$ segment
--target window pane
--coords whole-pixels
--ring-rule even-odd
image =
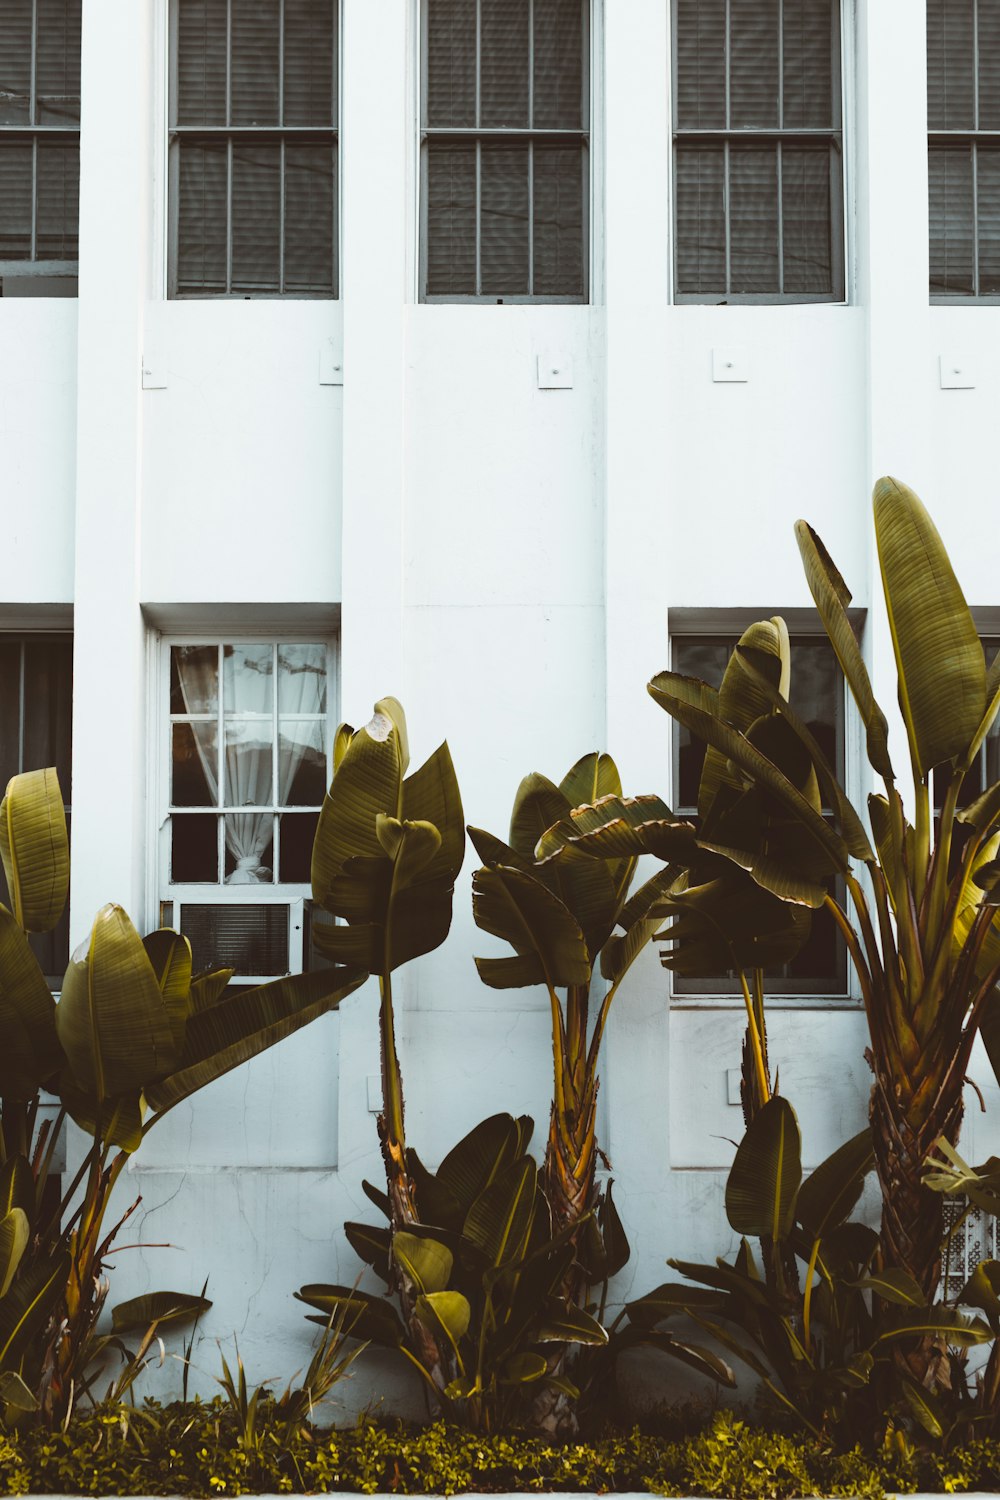
[[[210,967],[231,967],[240,975],[258,975],[283,974],[289,970],[288,906],[277,904],[185,905],[181,906],[180,930],[190,940],[195,971]]]
[[[732,649],[729,644],[720,640],[693,638],[675,638],[672,650],[673,670],[687,676],[695,677],[716,687],[720,684]],[[678,736],[679,756],[678,780],[674,795],[676,808],[693,810],[696,806],[705,748],[704,742],[694,740],[689,731],[675,724],[674,731]]]
[[[3,0],[0,10],[0,124],[30,124],[30,94],[32,5],[31,0]],[[0,211],[0,225],[4,221]]]
[[[74,124],[80,121],[81,0],[37,0],[36,55],[36,124]]]
[[[224,822],[225,856],[225,885],[255,885],[272,883],[273,877],[273,815],[269,813],[225,814]]]
[[[178,181],[177,279],[178,291],[226,292],[227,147],[224,141],[201,143],[179,141],[175,148],[179,153]]]
[[[54,766],[57,772],[64,801],[69,801],[71,786],[72,682],[72,642],[27,638],[24,649],[24,693],[23,770]]]
[[[278,646],[278,707],[281,714],[303,714],[326,713],[327,654],[325,646],[318,644],[286,644]]]
[[[983,296],[1000,294],[1000,152],[996,147],[981,145],[977,147],[977,173],[979,248],[979,294]]]
[[[534,291],[537,296],[583,296],[585,291],[583,226],[585,149],[577,145],[536,142],[534,146]]]
[[[232,106],[231,123],[237,125],[275,125],[279,123],[279,27],[280,0],[232,0],[232,67],[231,86]]]
[[[540,128],[585,128],[585,69],[583,51],[583,16],[581,0],[548,0],[545,4],[535,6],[534,89],[533,125]]]
[[[481,51],[480,56],[480,124],[484,126],[527,126],[529,122],[529,0],[480,0]]]
[[[782,184],[784,289],[785,293],[828,294],[833,291],[831,201],[831,151],[829,147],[802,148],[785,145],[782,150]]]
[[[677,289],[679,293],[724,295],[726,291],[726,240],[724,202],[724,154],[721,146],[695,146],[678,143],[675,156],[676,170],[676,232]]]
[[[225,784],[223,796],[227,805],[238,807],[252,807],[271,806],[273,798],[272,762],[273,758],[272,731],[270,722],[227,719],[225,726]]]
[[[0,140],[0,259],[31,259],[32,184],[32,147],[30,142]]]
[[[276,143],[255,142],[236,138],[232,146],[233,172],[232,199],[232,288],[233,292],[278,291],[280,274],[279,257],[280,211],[280,146]]]
[[[319,813],[283,814],[280,818],[280,851],[278,880],[284,883],[309,883],[311,879],[311,863],[312,849]]]
[[[37,144],[37,198],[36,259],[76,260],[78,252],[79,147],[76,141],[69,144],[54,141],[39,140]]]
[[[427,0],[427,91],[426,120],[430,126],[475,126],[476,0]]]
[[[511,295],[528,293],[529,287],[528,271],[529,251],[528,146],[484,140],[481,146],[481,268],[482,290],[484,294]]]
[[[270,645],[226,645],[223,650],[223,706],[225,714],[271,714],[273,702],[273,651]]]
[[[677,34],[676,103],[677,122],[680,129],[721,129],[726,127],[726,101],[725,40],[726,0],[678,0],[676,27]]]
[[[178,9],[177,68],[176,89],[178,122],[182,124],[226,125],[226,8],[224,0],[177,0]]]
[[[967,146],[954,148],[931,146],[929,152],[930,272],[931,293],[972,295],[973,291],[973,210],[971,149]]]
[[[284,124],[289,125],[330,125],[334,124],[335,78],[334,25],[334,0],[284,0]]]
[[[4,791],[10,778],[21,771],[20,746],[20,722],[21,644],[20,640],[0,637],[0,797]]]
[[[476,264],[475,241],[475,173],[476,147],[470,143],[429,142],[427,148],[427,291],[429,295],[472,295],[476,292],[475,276]]]
[[[174,814],[171,818],[171,882],[176,883],[218,883],[218,821],[215,816],[203,814]]]
[[[304,143],[289,141],[285,147],[285,241],[284,290],[288,293],[334,293],[334,223],[336,146],[334,142]]]
[[[200,807],[217,805],[218,774],[217,757],[217,724],[208,722],[193,723],[176,723],[172,725],[171,805]]]
[[[218,646],[175,646],[171,647],[170,713],[216,713],[218,709]]]
[[[927,0],[928,83],[928,116],[930,129],[975,129],[974,106],[974,81],[973,0]]]
[[[778,291],[776,151],[772,148],[751,148],[733,145],[730,149],[731,257],[731,290],[736,293],[769,293]]]
[[[324,721],[298,721],[281,719],[279,729],[278,755],[279,763],[279,802],[286,806],[319,806],[323,801],[327,784],[327,764],[324,740]]]
[[[783,11],[783,124],[785,128],[834,127],[839,125],[839,99],[834,97],[832,85],[834,47],[839,53],[838,14],[834,0],[785,0]]]
[[[841,779],[843,775],[843,680],[831,645],[824,638],[808,639],[795,639],[792,646],[790,703],[810,730],[830,764]]]
[[[984,130],[995,130],[1000,128],[1000,7],[995,3],[986,4],[981,3],[978,10],[977,29],[979,80],[978,107],[979,111],[978,128]]]
[[[773,127],[779,124],[778,25],[778,0],[730,0],[730,126],[734,128],[747,127]]]

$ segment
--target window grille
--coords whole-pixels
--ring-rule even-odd
[[[838,301],[844,298],[844,260],[840,11],[838,0],[676,0],[674,11],[674,171],[675,293],[677,301]]]
[[[584,302],[589,294],[589,0],[423,0],[421,176],[422,210],[422,294],[426,300]]]
[[[944,1198],[943,1203],[944,1240],[942,1248],[941,1299],[954,1304],[981,1260],[998,1258],[997,1219],[978,1208],[971,1208],[963,1219],[963,1212],[969,1206],[963,1198]]]
[[[929,221],[930,225],[930,292],[932,300],[1000,299],[1000,0],[928,0],[927,11]]]
[[[333,297],[338,294],[338,51],[337,0],[173,0],[171,15],[170,177],[170,295]]]
[[[78,235],[81,0],[2,0],[0,7],[0,293],[8,295],[73,291],[77,270]]]

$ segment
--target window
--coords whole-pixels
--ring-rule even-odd
[[[791,704],[810,729],[843,785],[846,759],[845,728],[845,685],[834,652],[821,626],[794,626],[795,611],[784,612],[791,639]],[[824,910],[814,912],[810,937],[796,958],[777,973],[766,975],[766,992],[773,995],[847,995],[846,953],[831,916]],[[702,612],[677,611],[684,616],[684,629],[672,635],[672,669],[718,686],[742,631],[760,615],[748,615],[738,623]],[[673,727],[673,762],[674,810],[679,816],[697,821],[697,798],[705,747],[676,722]],[[731,994],[739,988],[731,977],[688,979],[674,975],[674,994]]]
[[[169,269],[170,295],[329,297],[337,296],[337,221],[338,65],[337,0],[172,0],[169,187],[171,205]]]
[[[311,850],[318,814],[327,787],[330,648],[320,641],[216,641],[187,639],[167,641],[163,657],[163,804],[160,858],[161,919],[190,937],[196,969],[216,964],[233,966],[241,978],[264,979],[303,968],[305,903],[310,895]]]
[[[72,700],[72,636],[68,634],[0,634],[0,796],[13,775],[54,765],[66,803],[67,826],[70,819]],[[54,931],[30,936],[30,941],[48,981],[57,989],[61,984],[69,959],[69,919],[66,911]],[[3,871],[0,865],[0,901],[9,908],[10,898]]]
[[[995,720],[980,746],[975,760],[964,778],[959,793],[958,808],[967,806],[1000,780],[1000,722]],[[994,624],[992,629],[983,628],[981,621],[979,625],[979,637],[983,648],[987,666],[991,665],[1000,648],[1000,634]],[[933,807],[937,815],[942,811],[947,777],[934,771],[931,778]],[[997,610],[990,608],[973,611],[974,617],[990,616],[996,619]],[[960,834],[958,844],[963,842]],[[958,853],[953,847],[953,855]]]
[[[1000,3],[996,0],[927,0],[927,32],[929,157],[930,293],[933,300],[1000,298]]]
[[[2,0],[0,7],[0,295],[76,295],[78,229],[81,0]]]
[[[839,0],[677,0],[674,9],[674,154],[675,292],[677,301],[838,301],[844,298],[842,131]]]
[[[427,300],[582,302],[589,296],[589,0],[423,0],[421,295]]]

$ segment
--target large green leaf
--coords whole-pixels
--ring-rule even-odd
[[[590,752],[579,759],[560,782],[559,789],[572,808],[585,804],[593,804],[606,795],[621,795],[622,787],[618,769],[612,757],[606,753]]]
[[[0,852],[17,922],[26,932],[50,931],[58,922],[66,904],[69,880],[69,851],[63,799],[55,768],[23,772],[11,778],[0,808]]]
[[[926,1310],[926,1300],[921,1288],[911,1274],[901,1267],[888,1267],[883,1270],[874,1271],[853,1283],[858,1289],[872,1291],[885,1302],[912,1309]]]
[[[569,815],[572,805],[564,793],[547,778],[539,773],[529,773],[519,784],[513,805],[510,828],[510,845],[523,858],[529,860],[533,858],[536,846],[546,830]]]
[[[943,1335],[949,1343],[961,1347],[968,1347],[987,1341],[992,1335],[990,1327],[979,1318],[970,1318],[942,1305],[931,1307],[901,1307],[887,1314],[876,1336],[876,1344]]]
[[[9,911],[0,904],[0,1097],[23,1101],[31,1100],[42,1083],[58,1070],[64,1059],[57,1033],[55,1002],[24,933]]]
[[[21,1208],[11,1207],[0,1220],[0,1298],[5,1296],[16,1273],[30,1236],[30,1227],[27,1215]]]
[[[61,1253],[52,1259],[27,1268],[0,1301],[0,1370],[16,1368],[23,1354],[33,1345],[65,1291],[70,1267],[69,1253]]]
[[[97,914],[87,948],[78,950],[67,969],[56,1017],[59,1038],[78,1086],[98,1102],[140,1088],[165,1074],[175,1063],[176,1053],[167,1010],[155,973],[137,932],[122,908],[109,903]]]
[[[651,1292],[626,1304],[626,1310],[630,1322],[640,1327],[651,1328],[672,1317],[689,1315],[692,1310],[700,1311],[719,1312],[726,1306],[728,1294],[722,1290],[701,1286],[692,1286],[685,1283],[665,1283]]]
[[[808,585],[865,727],[868,759],[874,770],[890,782],[894,777],[888,750],[888,724],[876,700],[856,636],[847,614],[851,594],[817,533],[803,519],[795,523],[795,532]]]
[[[600,1322],[585,1310],[557,1297],[549,1300],[543,1311],[541,1324],[535,1335],[536,1341],[542,1343],[548,1342],[599,1346],[608,1343],[608,1334]]]
[[[973,619],[936,528],[915,492],[889,476],[876,482],[873,499],[876,541],[898,675],[899,699],[914,764],[922,775],[944,762],[964,759],[986,710],[986,671],[984,654]]]
[[[984,1310],[995,1332],[1000,1332],[1000,1261],[989,1259],[979,1263],[958,1297],[958,1304]]]
[[[143,1124],[142,1096],[138,1087],[100,1101],[80,1088],[67,1068],[58,1080],[58,1092],[63,1105],[76,1125],[94,1138],[99,1137],[106,1145],[116,1145],[130,1153],[137,1151],[142,1142]]]
[[[326,1326],[331,1313],[345,1312],[350,1320],[349,1329],[351,1337],[368,1340],[383,1346],[398,1347],[404,1340],[403,1326],[391,1303],[384,1298],[349,1287],[321,1284],[308,1284],[293,1294],[297,1299],[319,1309],[323,1316],[308,1319]]]
[[[537,847],[536,854],[543,867],[559,859],[566,850],[591,856],[596,859],[617,860],[649,853],[663,860],[684,862],[696,857],[697,847],[694,827],[690,822],[676,818],[658,796],[648,795],[631,798],[608,795],[595,804],[575,808],[569,816],[547,830]]]
[[[783,902],[735,868],[723,877],[683,890],[674,885],[653,909],[652,915],[674,918],[656,937],[672,942],[673,948],[661,956],[664,966],[687,977],[712,977],[728,971],[747,970],[784,963],[795,957],[810,934],[811,912],[804,906]]]
[[[289,976],[220,1001],[192,1016],[187,1026],[184,1050],[177,1069],[145,1089],[148,1104],[159,1114],[334,1008],[367,979],[364,971],[338,969]]]
[[[407,821],[428,822],[436,827],[441,837],[441,847],[425,871],[425,878],[442,880],[452,885],[462,866],[465,848],[464,813],[457,779],[448,746],[444,742],[421,767],[404,781],[402,789],[402,817]]]
[[[535,1216],[537,1192],[537,1169],[531,1157],[523,1156],[504,1169],[480,1194],[470,1208],[463,1227],[463,1236],[482,1251],[491,1265],[498,1268],[510,1265],[524,1255]]]
[[[191,1007],[190,995],[192,975],[192,959],[190,943],[186,937],[172,929],[160,928],[146,935],[143,944],[164,999],[175,1047],[179,1054],[183,1044],[185,1027]]]
[[[713,1351],[675,1338],[661,1330],[638,1327],[631,1327],[614,1335],[613,1350],[615,1354],[634,1347],[648,1347],[656,1349],[676,1359],[698,1373],[729,1388],[736,1387],[736,1379],[732,1368]]]
[[[736,649],[729,658],[719,690],[718,713],[730,726],[744,733],[759,719],[771,711],[771,701]],[[757,652],[758,669],[776,691],[785,683],[787,688],[789,653],[788,633],[783,621],[775,619],[755,622],[740,637],[739,646]],[[728,759],[724,753],[710,746],[704,758],[697,799],[698,814],[703,820],[711,815],[716,796],[722,785],[739,788],[740,781],[730,768]]]
[[[112,1314],[112,1327],[116,1335],[138,1330],[144,1332],[152,1326],[167,1323],[183,1323],[199,1317],[211,1308],[213,1302],[201,1296],[169,1291],[161,1291],[141,1295],[116,1305]]]
[[[432,1332],[443,1330],[455,1348],[467,1332],[471,1319],[471,1306],[466,1297],[457,1291],[444,1289],[418,1295],[414,1308],[418,1317]]]
[[[584,936],[575,918],[557,897],[538,879],[517,869],[501,866],[494,869],[481,869],[473,875],[473,909],[476,922],[483,930],[506,940],[521,956],[536,954],[541,961],[547,982],[554,986],[584,985],[590,983],[591,961]]]
[[[20,1154],[10,1154],[0,1168],[0,1218],[14,1208],[21,1208],[29,1218],[33,1217],[35,1206],[35,1182],[28,1159]]]
[[[376,834],[377,815],[401,816],[402,782],[409,758],[403,709],[394,698],[379,700],[372,721],[352,734],[349,744],[338,730],[343,753],[322,807],[313,846],[311,875],[314,900],[321,906],[326,906],[330,883],[351,856],[380,856],[382,852]]]
[[[726,1184],[725,1203],[728,1220],[736,1233],[783,1240],[792,1228],[797,1194],[801,1181],[801,1156],[799,1132],[795,1113],[788,1101],[779,1095],[768,1100],[753,1118],[738,1149]]]
[[[846,1142],[821,1163],[800,1186],[794,1216],[813,1239],[821,1239],[826,1233],[846,1220],[860,1198],[866,1175],[874,1168],[874,1154],[871,1128],[867,1127],[853,1138]]]
[[[453,1265],[452,1253],[445,1244],[429,1236],[419,1236],[399,1230],[392,1238],[392,1256],[416,1288],[419,1293],[437,1293],[445,1290],[450,1279]]]
[[[359,1258],[371,1266],[383,1280],[388,1281],[390,1276],[390,1266],[389,1257],[391,1238],[390,1229],[383,1227],[377,1227],[358,1222],[347,1222],[343,1225],[345,1236]]]
[[[519,1155],[522,1133],[519,1121],[509,1114],[499,1113],[481,1121],[447,1153],[436,1174],[437,1181],[461,1207],[464,1215],[484,1190]],[[531,1132],[532,1122],[528,1121],[528,1136]]]

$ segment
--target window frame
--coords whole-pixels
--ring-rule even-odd
[[[335,67],[331,82],[336,84],[336,109],[330,126],[219,126],[180,125],[177,120],[178,90],[179,0],[166,0],[167,32],[165,55],[165,153],[166,297],[172,301],[236,301],[255,300],[340,302],[341,298],[342,242],[342,179],[341,146],[344,80],[343,73],[343,0],[331,0],[334,22]],[[288,138],[304,141],[329,140],[333,153],[332,292],[232,290],[232,184],[233,176],[232,143],[235,139],[279,141],[283,147]],[[184,137],[194,142],[210,139],[227,141],[226,278],[230,289],[226,290],[178,290],[179,216],[179,143]],[[282,149],[279,197],[279,282],[284,280],[285,241],[284,228],[284,153]],[[231,68],[232,0],[225,0],[227,11],[227,97],[229,92]],[[283,48],[284,3],[280,9],[280,33]],[[283,70],[279,70],[279,100],[283,98]]]
[[[309,881],[227,885],[221,867],[219,883],[172,882],[171,877],[171,728],[175,719],[170,706],[170,649],[177,645],[261,645],[322,644],[326,647],[327,700],[324,742],[327,788],[332,774],[332,753],[339,705],[338,638],[327,625],[318,629],[288,628],[269,620],[258,630],[244,624],[234,629],[209,626],[203,630],[186,628],[152,633],[154,689],[152,697],[153,747],[151,774],[155,777],[155,794],[151,799],[155,820],[151,848],[150,868],[157,924],[180,928],[179,909],[185,906],[281,906],[289,909],[288,974],[310,966],[309,913],[312,891]],[[233,983],[241,986],[268,983],[282,974],[236,974]],[[204,808],[205,813],[223,819],[224,807]],[[317,808],[291,808],[293,812],[312,812]],[[273,712],[277,722],[277,700]]]
[[[418,301],[429,305],[546,305],[585,306],[593,303],[594,263],[595,134],[596,56],[600,25],[597,0],[579,0],[582,15],[586,127],[578,130],[487,126],[429,127],[425,114],[428,97],[429,31],[429,0],[417,0],[418,15],[417,126],[417,176],[418,180],[417,253]],[[428,144],[432,139],[482,141],[577,141],[582,146],[583,206],[581,227],[583,288],[581,295],[521,293],[499,295],[494,293],[432,294],[427,291],[428,251]],[[529,171],[529,285],[534,278],[532,178]],[[476,278],[480,280],[481,244],[479,200],[477,191],[476,223]],[[529,68],[534,55],[534,6],[542,0],[529,0]],[[481,0],[476,0],[477,38],[481,30]],[[478,107],[480,56],[476,53],[476,94]]]
[[[681,638],[736,638],[753,623],[779,614],[785,621],[793,647],[796,639],[828,639],[818,611],[811,607],[773,608],[675,608],[668,611],[670,669],[674,669],[675,641]],[[835,989],[816,982],[780,981],[764,986],[768,1008],[799,1010],[817,1008],[825,1010],[858,1009],[862,1002],[859,984],[841,938],[838,942],[838,967],[843,976],[842,984]],[[722,989],[716,978],[686,979],[668,970],[670,1009],[743,1009],[745,1001],[739,989]],[[842,679],[842,698],[838,706],[843,722],[843,786],[853,800],[861,784],[863,751],[861,726],[846,681]],[[683,818],[677,808],[680,741],[676,721],[671,720],[669,755],[669,805]],[[868,614],[865,609],[852,607],[846,612],[857,634],[862,631]]]
[[[672,305],[718,306],[723,305],[847,305],[850,256],[850,235],[848,205],[850,92],[850,71],[844,60],[850,57],[849,0],[834,0],[838,11],[836,31],[840,47],[835,56],[831,93],[839,105],[839,126],[833,129],[821,128],[796,129],[743,127],[699,130],[678,127],[678,5],[672,0],[670,20],[671,65],[670,70],[670,281]],[[726,175],[723,183],[726,254],[726,280],[730,281],[730,209],[728,189],[728,158],[731,142],[778,143],[778,212],[777,227],[779,279],[783,278],[780,159],[780,144],[827,140],[839,162],[839,193],[831,180],[831,237],[833,290],[829,293],[738,292],[702,293],[678,291],[677,145],[679,140],[722,142],[726,148]],[[726,1],[726,106],[729,110],[730,4]],[[779,36],[782,28],[785,0],[778,0]]]

